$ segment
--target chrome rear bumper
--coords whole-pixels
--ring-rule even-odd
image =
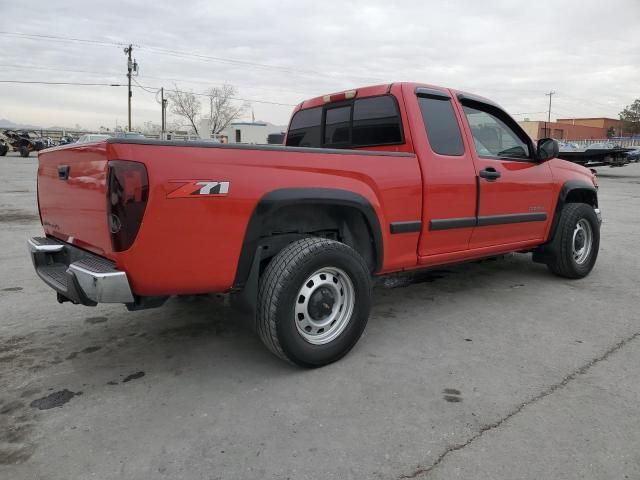
[[[116,269],[113,262],[56,239],[45,237],[35,237],[28,240],[28,246],[36,272],[43,281],[58,293],[58,300],[62,302],[67,300],[79,304],[94,306],[98,303],[122,303],[129,304],[135,302],[126,273]]]

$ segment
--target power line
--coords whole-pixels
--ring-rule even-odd
[[[52,71],[70,73],[84,73],[92,75],[117,76],[121,76],[121,72],[115,72],[84,70],[73,70],[65,68],[57,68],[50,66],[27,65],[5,64],[0,64],[0,67],[16,68],[26,70],[35,70]],[[162,77],[144,74],[138,76],[145,79],[156,80],[164,82],[198,84],[205,85],[212,87],[222,87],[223,85],[204,80],[199,80],[178,78]],[[234,85],[244,88],[248,88],[260,90],[277,91],[304,96],[311,96],[312,94],[307,91],[303,92],[277,87],[260,87],[241,85],[234,82]]]
[[[120,76],[122,74],[119,72],[103,72],[84,70],[74,70],[66,68],[57,68],[50,66],[25,65],[7,64],[0,64],[0,67],[4,67],[21,69],[28,70],[34,70],[55,71],[69,73],[84,73],[98,75],[116,76]]]
[[[136,86],[140,88],[146,92],[155,94],[157,98],[157,95],[160,89],[153,89],[146,87],[142,85],[134,78],[132,80],[136,85]]]
[[[0,34],[5,35],[25,38],[38,39],[42,39],[58,41],[75,42],[105,46],[122,46],[127,45],[123,42],[103,41],[98,40],[86,39],[71,37],[67,37],[39,34],[33,34],[18,32],[0,31]]]
[[[317,76],[321,78],[328,76],[336,76],[335,72],[330,73],[282,66],[227,58],[170,49],[148,45],[139,45],[133,44],[136,48],[164,55],[182,58],[192,58],[207,61],[219,62],[241,66],[275,70],[287,73],[298,73]],[[123,42],[104,41],[71,37],[23,33],[21,32],[0,31],[0,35],[6,35],[32,39],[43,39],[70,42],[78,42],[88,44],[93,44],[103,46],[122,46],[128,44]],[[365,77],[346,73],[348,74],[336,74],[343,77],[357,78],[371,80],[382,81],[382,79],[374,77]]]
[[[40,81],[6,80],[0,80],[0,83],[23,84],[31,84],[54,85],[64,85],[87,86],[103,86],[118,87],[122,87],[126,86],[125,84],[109,83],[95,83],[73,82],[45,81]]]
[[[73,82],[40,81],[7,80],[0,80],[0,83],[15,84],[30,84],[53,85],[95,86],[126,87],[128,84],[108,83],[95,83]],[[281,106],[294,107],[298,105],[271,101],[237,97],[230,97],[232,100]],[[166,89],[164,91],[178,93],[187,93],[199,96],[209,97],[209,95],[205,93],[189,92],[177,89]],[[137,85],[132,85],[132,88],[137,88],[146,89],[151,93],[155,93],[162,87],[153,87],[139,84]]]
[[[547,111],[539,111],[535,112],[528,112],[514,113],[510,113],[511,116],[520,115],[531,115],[536,114],[547,113]]]

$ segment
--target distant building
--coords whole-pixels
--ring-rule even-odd
[[[592,117],[590,118],[572,118],[556,119],[557,122],[567,124],[599,128],[604,129],[605,133],[611,128],[613,128],[615,132],[614,136],[619,136],[622,126],[622,120],[603,117]]]
[[[255,122],[232,122],[221,134],[227,137],[228,143],[239,143],[262,144],[267,144],[269,135],[274,134],[278,134],[285,131],[287,127],[272,124],[267,122],[253,121]]]
[[[518,122],[528,135],[537,140],[543,138],[551,137],[558,140],[606,139],[607,138],[606,129],[595,127],[556,122],[534,121],[522,121]]]
[[[269,135],[275,134],[279,134],[285,131],[286,127],[265,122],[257,121],[237,121],[232,123],[218,134],[214,136],[217,139],[226,143],[267,144]],[[198,124],[198,129],[200,138],[207,139],[214,138],[212,133],[210,124],[208,119],[202,119]]]
[[[602,117],[596,118],[572,118],[558,119],[554,122],[536,121],[521,121],[519,123],[528,134],[535,139],[550,137],[560,140],[606,139],[610,128],[613,128],[613,136],[619,136],[621,131],[622,122],[619,120]]]

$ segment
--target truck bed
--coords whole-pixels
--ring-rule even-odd
[[[258,202],[265,193],[284,188],[341,188],[365,197],[373,206],[381,222],[413,220],[421,216],[421,175],[415,155],[407,152],[304,148],[254,145],[227,145],[207,142],[164,141],[145,139],[112,138],[95,144],[74,145],[45,150],[39,157],[39,202],[45,234],[113,261],[118,269],[129,272],[131,285],[136,294],[149,296],[179,293],[191,294],[230,290],[233,286],[239,257],[249,220]],[[145,166],[149,180],[149,197],[138,234],[130,248],[119,252],[113,249],[107,216],[108,162],[117,160],[140,162]],[[418,233],[389,237],[389,227],[383,225],[385,256],[400,262],[407,262],[400,252],[412,252],[414,264]],[[181,195],[191,184],[228,182],[229,193],[214,195]],[[68,179],[60,178],[59,168],[68,167]]]

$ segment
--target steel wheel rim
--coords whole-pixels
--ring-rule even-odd
[[[326,267],[318,270],[309,276],[300,289],[295,301],[294,318],[297,330],[303,339],[309,343],[316,345],[324,345],[334,340],[342,333],[349,323],[355,306],[355,291],[353,283],[349,277],[343,270],[333,267]]]
[[[585,219],[581,219],[577,223],[572,236],[572,255],[575,262],[579,265],[583,264],[588,259],[590,255],[593,243],[593,232],[590,223]]]

